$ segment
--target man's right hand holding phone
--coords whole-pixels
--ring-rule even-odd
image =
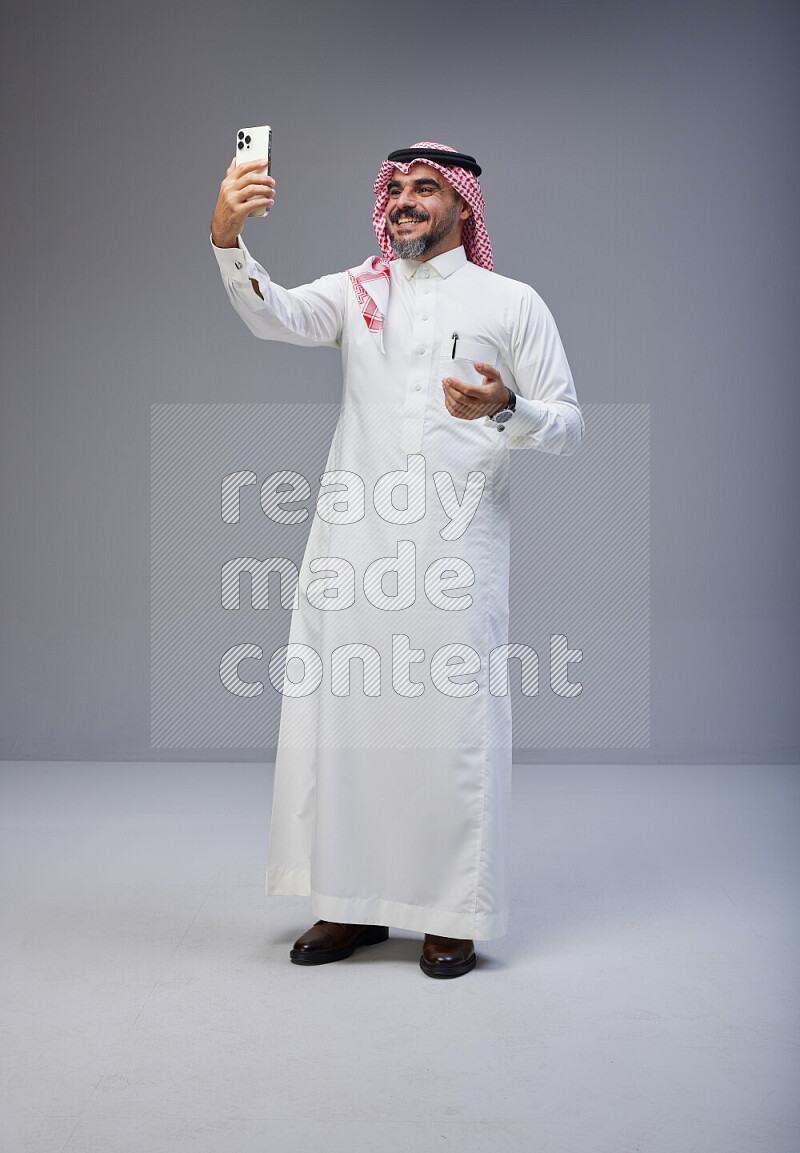
[[[250,160],[238,165],[234,157],[222,182],[211,225],[211,238],[215,246],[221,248],[237,248],[237,240],[245,219],[256,210],[273,207],[275,194],[275,182],[273,178],[258,171],[267,168],[267,158]]]

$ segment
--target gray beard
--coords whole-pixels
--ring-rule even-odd
[[[402,240],[390,235],[390,241],[393,252],[398,258],[405,259],[414,259],[423,255],[431,246],[431,240],[430,236],[421,236],[412,240]]]
[[[401,259],[415,259],[423,255],[438,244],[452,229],[458,217],[458,204],[454,200],[451,211],[438,228],[425,235],[409,240],[402,240],[389,233],[390,244],[395,255]]]

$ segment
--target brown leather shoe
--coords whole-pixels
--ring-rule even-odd
[[[389,927],[382,926],[335,923],[319,919],[313,926],[298,938],[290,952],[291,962],[304,965],[314,965],[336,961],[350,956],[357,947],[385,941],[389,936]]]
[[[436,978],[449,978],[461,976],[475,967],[476,961],[472,939],[456,939],[430,934],[425,934],[420,966],[427,975]]]

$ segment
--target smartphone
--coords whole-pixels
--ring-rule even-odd
[[[264,125],[238,130],[235,155],[237,165],[258,157],[266,157],[268,162],[265,169],[255,170],[271,176],[271,126]],[[269,209],[263,207],[251,214],[253,217],[264,216],[268,213]]]

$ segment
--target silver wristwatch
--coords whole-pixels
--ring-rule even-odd
[[[503,431],[505,423],[510,420],[515,411],[516,401],[516,394],[506,385],[509,396],[508,402],[504,408],[495,414],[487,416],[489,420],[498,425],[499,431]]]

